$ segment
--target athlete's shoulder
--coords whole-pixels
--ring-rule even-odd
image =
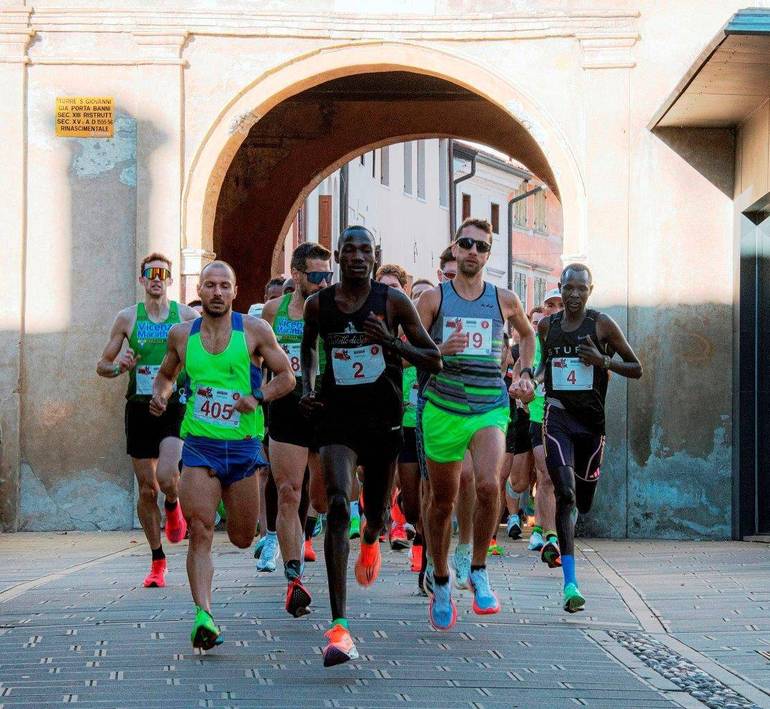
[[[187,321],[194,320],[201,316],[198,312],[189,306],[183,303],[177,303],[177,305],[179,316],[182,321]]]
[[[194,320],[186,320],[175,324],[170,329],[168,335],[168,340],[169,344],[175,345],[186,340],[190,333],[193,326]]]
[[[276,298],[270,300],[266,303],[262,309],[261,318],[266,320],[271,319],[275,316],[285,296],[282,295]]]
[[[114,323],[114,328],[123,329],[127,337],[130,335],[130,329],[132,328],[137,316],[138,304],[134,304],[119,311],[116,316]]]

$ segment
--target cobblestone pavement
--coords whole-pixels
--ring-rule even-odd
[[[589,610],[571,617],[560,610],[560,577],[526,550],[525,542],[505,542],[506,556],[490,560],[491,577],[503,604],[503,612],[482,622],[471,612],[468,592],[459,593],[460,618],[454,631],[441,634],[428,628],[426,600],[416,594],[416,575],[409,571],[406,553],[385,551],[382,576],[370,590],[359,589],[350,576],[349,613],[361,660],[331,669],[322,668],[320,653],[329,613],[322,559],[308,566],[308,584],[314,595],[314,613],[303,619],[291,619],[283,609],[284,582],[281,573],[256,574],[251,553],[230,547],[222,533],[216,536],[214,616],[224,629],[225,645],[204,654],[195,654],[188,643],[193,611],[184,572],[185,544],[168,548],[170,572],[166,589],[142,589],[140,584],[149,563],[145,542],[137,533],[0,535],[0,707],[85,703],[107,707],[436,707],[704,707],[723,697],[722,706],[770,706],[770,639],[770,546],[755,544],[684,544],[582,540],[579,574]],[[646,648],[647,659],[668,650],[680,658],[673,665],[663,656],[664,673],[655,672],[639,648]],[[670,672],[680,666],[698,680],[689,687]]]

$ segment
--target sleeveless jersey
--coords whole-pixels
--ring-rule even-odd
[[[426,398],[436,406],[452,413],[464,415],[478,415],[497,408],[509,406],[509,398],[501,371],[501,364],[504,322],[495,285],[485,282],[481,296],[473,301],[466,300],[457,294],[452,281],[441,284],[442,299],[438,314],[430,333],[434,341],[439,344],[448,338],[457,328],[458,320],[462,325],[462,332],[467,333],[467,346],[459,355],[443,356],[443,368],[441,372],[430,377],[425,392]]]
[[[170,300],[168,317],[163,322],[157,323],[149,319],[144,302],[137,303],[135,323],[128,341],[130,347],[139,358],[135,367],[129,371],[129,379],[126,398],[132,401],[149,401],[152,395],[153,382],[166,353],[168,334],[172,326],[180,322],[178,303]],[[176,387],[170,401],[175,402],[179,399]],[[182,384],[184,372],[181,372],[177,381]]]
[[[235,410],[234,406],[240,396],[249,395],[252,390],[252,366],[243,325],[243,315],[234,311],[231,315],[232,330],[230,340],[225,350],[218,354],[210,354],[204,347],[200,337],[201,318],[194,320],[187,342],[185,364],[190,384],[190,395],[186,403],[185,414],[181,429],[182,438],[192,435],[221,440],[241,440],[249,438],[262,438],[264,434],[264,416],[260,405],[254,412],[242,413]]]
[[[570,332],[562,331],[563,311],[550,316],[548,333],[545,343],[545,351],[543,355],[545,362],[545,398],[556,400],[576,419],[590,430],[603,434],[605,425],[605,415],[604,406],[608,381],[608,372],[603,368],[583,364],[576,353],[576,346],[582,344],[589,335],[602,354],[612,354],[598,340],[596,325],[600,312],[593,310],[587,310],[583,321],[577,330]]]
[[[402,359],[394,352],[370,341],[364,332],[364,321],[371,312],[387,321],[387,302],[388,286],[372,280],[370,293],[365,303],[354,313],[342,313],[335,302],[337,284],[319,291],[319,332],[323,343],[327,365],[323,373],[320,399],[328,406],[324,414],[371,420],[384,427],[391,428],[402,425]]]
[[[292,294],[288,292],[282,299],[277,310],[273,321],[272,328],[279,344],[289,358],[292,371],[297,380],[295,393],[302,395],[302,373],[300,363],[300,350],[304,329],[304,319],[291,319],[288,309]],[[324,372],[326,359],[324,349],[320,348],[318,352],[319,372]],[[316,378],[316,390],[320,385],[321,377]]]
[[[530,421],[534,423],[543,423],[545,402],[544,389],[544,384],[538,384],[535,390],[535,397],[528,405],[530,416]],[[540,338],[536,336],[535,341],[535,350],[532,369],[536,372],[540,364],[541,358]]]

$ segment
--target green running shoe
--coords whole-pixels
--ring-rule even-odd
[[[219,627],[214,623],[213,618],[210,613],[201,608],[196,605],[196,614],[191,635],[191,641],[194,648],[200,648],[208,650],[217,645],[221,645],[223,641]]]
[[[574,613],[583,610],[585,603],[585,599],[577,587],[574,583],[570,583],[565,586],[563,594],[563,607],[566,612]]]
[[[351,539],[355,539],[360,537],[361,520],[359,516],[353,516],[350,521],[349,538]]]

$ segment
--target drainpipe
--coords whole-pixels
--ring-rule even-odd
[[[513,205],[518,202],[545,189],[544,185],[541,185],[520,195],[514,197],[508,201],[507,210],[507,259],[508,281],[508,290],[513,290],[513,274],[512,259],[513,245],[512,241],[513,231]]]
[[[339,229],[340,233],[348,226],[348,184],[349,180],[348,175],[348,165],[346,164],[339,169]],[[332,247],[336,242],[339,234],[332,234]]]
[[[450,244],[453,239],[457,228],[456,205],[456,186],[463,181],[467,180],[475,176],[476,170],[476,152],[470,150],[460,149],[464,155],[468,155],[471,163],[471,169],[469,173],[460,177],[455,180],[453,176],[454,172],[453,162],[454,158],[454,142],[451,138],[449,141],[449,166],[450,192],[449,196],[450,218]]]

